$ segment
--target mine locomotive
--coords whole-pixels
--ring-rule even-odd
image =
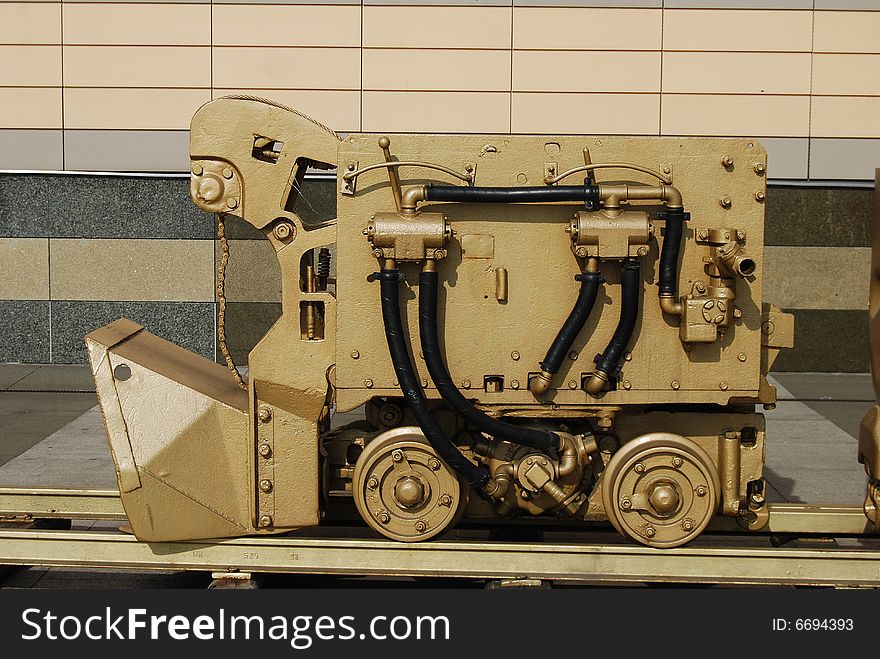
[[[123,318],[90,334],[86,340],[126,513],[137,538],[150,541],[271,534],[317,525],[354,506],[365,523],[388,539],[410,542],[432,539],[460,523],[609,523],[632,541],[659,548],[677,547],[696,538],[717,515],[735,518],[744,530],[759,530],[768,520],[764,480],[765,425],[757,406],[773,408],[777,395],[766,376],[780,350],[793,345],[793,317],[764,300],[762,289],[767,152],[753,139],[600,136],[353,134],[342,137],[295,110],[265,100],[241,96],[215,99],[196,112],[191,129],[191,194],[199,208],[218,215],[224,267],[228,256],[223,223],[233,214],[262,232],[275,251],[281,271],[282,315],[249,354],[246,383],[235,369],[225,343],[223,271],[220,279],[220,347],[231,368],[194,355]],[[300,209],[306,172],[336,171],[337,218],[306,220]],[[335,415],[358,410],[364,413],[346,426],[331,422]]]

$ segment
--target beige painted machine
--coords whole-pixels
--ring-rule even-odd
[[[191,135],[192,197],[200,208],[220,215],[236,214],[266,234],[282,266],[282,316],[250,354],[247,384],[238,388],[238,373],[169,344],[125,319],[86,337],[129,525],[142,541],[279,533],[313,525],[353,507],[370,527],[396,541],[432,539],[465,518],[515,524],[524,519],[609,522],[624,536],[653,547],[675,547],[696,538],[716,514],[737,518],[744,529],[760,529],[768,518],[763,494],[764,421],[756,406],[773,406],[777,398],[765,377],[780,349],[792,346],[793,318],[762,299],[766,153],[757,141],[744,139],[503,135],[338,135],[294,110],[260,99],[232,96],[207,103],[193,118]],[[309,225],[295,212],[300,183],[308,169],[337,170],[337,219]],[[331,413],[362,409],[362,421],[331,429]]]

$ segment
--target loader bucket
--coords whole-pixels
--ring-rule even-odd
[[[123,505],[134,534],[142,541],[164,541],[239,536],[254,532],[249,517],[249,482],[248,399],[226,368],[157,337],[130,320],[120,319],[84,337],[114,463]]]

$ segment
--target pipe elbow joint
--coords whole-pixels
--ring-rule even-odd
[[[682,316],[682,303],[670,294],[660,294],[659,299],[659,306],[664,314],[675,316]]]
[[[551,388],[553,374],[543,369],[539,374],[531,379],[529,383],[529,390],[536,396],[543,396]]]
[[[426,187],[423,185],[408,188],[402,195],[401,204],[401,212],[411,214],[416,212],[417,206],[418,203],[424,201],[426,196]]]
[[[594,396],[599,394],[604,389],[607,384],[609,379],[608,374],[601,370],[597,370],[591,375],[584,388],[586,392]]]

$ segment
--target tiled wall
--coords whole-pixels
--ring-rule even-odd
[[[215,358],[215,269],[217,261],[213,218],[198,211],[189,199],[187,178],[132,178],[128,177],[0,174],[0,261],[5,275],[0,279],[0,361],[72,363],[84,361],[83,335],[123,315],[145,325],[149,330],[208,357]],[[815,371],[867,371],[867,297],[871,234],[871,189],[772,187],[767,191],[765,296],[795,314],[797,322],[796,350],[783,352],[776,370]],[[231,351],[239,364],[246,364],[248,351],[280,315],[280,272],[270,243],[248,224],[231,217],[227,225],[231,254],[227,283],[228,307],[227,324]],[[335,216],[335,182],[311,179],[303,187],[309,220]]]
[[[339,131],[538,132],[756,136],[769,147],[771,179],[870,180],[880,157],[880,0],[435,0],[425,3],[384,0],[243,1],[61,2],[0,0],[0,170],[186,171],[186,130],[193,110],[213,97],[242,91],[270,97],[309,113]]]

